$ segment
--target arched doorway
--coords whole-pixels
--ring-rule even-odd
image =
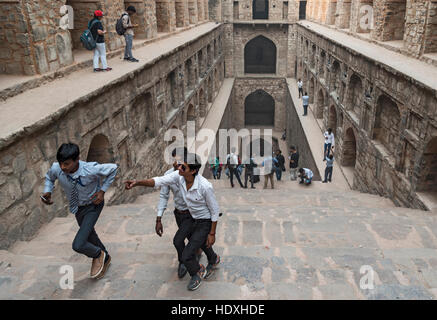
[[[156,128],[153,109],[153,100],[150,92],[140,95],[135,98],[130,109],[129,115],[131,123],[131,127],[135,138],[140,139],[147,137],[152,138],[156,135]]]
[[[437,192],[437,137],[435,137],[429,141],[423,154],[420,164],[420,169],[421,175],[418,180],[416,190],[419,192]]]
[[[253,19],[268,19],[269,15],[269,5],[268,0],[253,0],[253,5],[252,9],[253,13]]]
[[[346,99],[346,106],[347,110],[351,110],[356,116],[358,120],[359,120],[361,112],[361,105],[362,101],[363,93],[362,81],[361,80],[357,75],[353,74],[350,79],[349,86]]]
[[[334,61],[331,69],[330,76],[330,81],[329,88],[331,92],[336,92],[338,95],[339,93],[339,82],[341,69],[340,71],[340,65],[338,61]]]
[[[381,143],[389,153],[394,154],[397,146],[396,145],[397,138],[399,134],[400,114],[396,103],[388,97],[382,94],[377,101],[375,123],[373,131],[373,139]]]
[[[309,82],[309,93],[308,91],[309,99],[309,103],[314,103],[315,87],[315,81],[313,77],[312,76]]]
[[[185,120],[190,121],[195,121],[196,119],[194,107],[191,103],[188,107],[187,112],[187,119]]]
[[[276,73],[276,45],[270,40],[264,36],[260,35],[249,41],[246,45],[244,51],[244,73],[267,73],[269,74]]]
[[[321,119],[323,118],[324,102],[324,94],[322,89],[320,89],[318,93],[317,99],[316,110],[316,117],[317,119]]]
[[[346,167],[355,167],[356,159],[356,142],[355,135],[352,128],[350,128],[346,130],[346,131],[343,142],[343,148],[342,165]]]
[[[334,134],[335,137],[337,132],[337,130],[336,132],[337,126],[337,114],[336,109],[334,105],[331,105],[329,111],[328,128],[331,128]]]
[[[92,140],[89,149],[86,161],[88,162],[109,163],[113,162],[112,150],[110,146],[109,139],[105,135],[101,134],[97,134]]]
[[[275,102],[271,95],[260,89],[248,95],[245,100],[245,125],[253,125],[274,126]]]

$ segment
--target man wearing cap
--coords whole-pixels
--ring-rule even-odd
[[[94,72],[105,71],[111,71],[112,69],[107,66],[106,54],[106,50],[104,36],[105,32],[101,20],[103,17],[103,12],[100,10],[95,10],[93,19],[88,23],[88,27],[90,30],[93,37],[96,41],[96,47],[94,50],[94,55],[93,62]],[[102,68],[99,68],[99,58],[102,64]]]
[[[132,24],[131,20],[131,16],[135,14],[136,10],[134,6],[128,6],[126,10],[122,15],[123,19],[123,28],[126,30],[124,34],[126,45],[125,49],[124,60],[132,62],[138,62],[139,60],[134,58],[132,54],[132,50],[134,33],[133,27],[134,28],[139,26],[137,25]]]

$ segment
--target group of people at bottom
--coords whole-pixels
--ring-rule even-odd
[[[173,168],[162,176],[141,180],[128,180],[124,182],[126,191],[136,187],[148,187],[161,188],[155,231],[161,237],[163,233],[162,215],[167,207],[170,190],[174,193],[175,208],[174,213],[178,229],[173,239],[179,261],[178,272],[179,278],[183,278],[188,272],[191,277],[187,287],[188,290],[196,290],[200,285],[202,280],[210,278],[220,261],[220,256],[213,251],[218,218],[221,214],[211,183],[198,173],[201,166],[200,158],[184,149],[172,151],[173,161]],[[86,162],[79,159],[80,151],[78,145],[71,143],[63,143],[57,151],[57,162],[53,163],[45,177],[44,193],[41,197],[42,202],[47,205],[53,204],[52,193],[57,179],[69,202],[69,211],[75,215],[79,228],[72,245],[73,250],[92,259],[90,277],[96,279],[103,278],[111,262],[111,257],[96,232],[95,227],[104,205],[104,197],[105,193],[114,180],[118,169],[117,165],[112,163],[102,164],[95,162]],[[205,253],[208,263],[206,267],[199,263],[201,250]]]

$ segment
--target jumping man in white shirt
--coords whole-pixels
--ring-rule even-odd
[[[193,219],[190,238],[182,253],[182,262],[187,268],[191,278],[187,288],[190,290],[196,290],[200,285],[203,278],[207,278],[214,268],[220,262],[220,258],[211,248],[215,241],[215,237],[217,222],[219,215],[219,207],[214,194],[213,188],[210,182],[202,176],[198,174],[201,164],[197,155],[184,153],[184,162],[178,163],[178,170],[170,174],[163,176],[139,181],[135,180],[129,180],[125,181],[125,188],[129,190],[136,186],[155,187],[169,186],[173,185],[177,186],[188,208]],[[196,252],[203,246],[209,249],[206,253],[208,260],[208,265],[206,268],[196,260]]]

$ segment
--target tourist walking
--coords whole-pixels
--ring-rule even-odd
[[[291,146],[290,151],[289,161],[290,173],[290,180],[295,181],[297,178],[297,173],[299,161],[299,154],[297,151],[295,146]]]
[[[254,168],[258,166],[257,165],[252,157],[250,157],[249,161],[250,162],[245,164],[245,179],[244,188],[247,188],[247,182],[249,178],[251,185],[252,190],[253,189],[255,189],[254,185],[255,181],[254,174]]]
[[[187,269],[182,261],[182,254],[185,247],[185,239],[189,240],[191,235],[191,228],[194,221],[190,214],[186,203],[179,189],[176,185],[171,185],[169,186],[162,186],[160,192],[160,196],[157,208],[157,215],[155,229],[157,235],[161,237],[163,233],[162,217],[164,212],[167,208],[168,202],[170,195],[170,191],[173,193],[174,205],[175,206],[174,213],[175,218],[178,229],[173,238],[173,243],[176,249],[179,263],[178,268],[178,277],[182,278],[187,274]],[[187,152],[186,148],[181,148],[172,150],[173,163],[173,167],[164,173],[165,176],[178,170],[178,161],[180,161],[183,154]],[[197,261],[200,261],[201,251],[199,250],[196,255]],[[203,251],[212,250],[212,249],[202,246]]]
[[[69,202],[69,211],[75,215],[79,228],[72,245],[73,250],[88,257],[93,259],[90,274],[91,278],[100,279],[104,276],[111,261],[111,257],[95,231],[95,225],[104,206],[104,195],[114,180],[117,172],[117,164],[100,164],[96,162],[86,162],[79,160],[80,151],[78,145],[71,143],[63,143],[58,150],[56,157],[58,162],[53,163],[45,177],[45,182],[44,193],[41,197],[42,202],[48,205],[54,204],[51,198],[54,187],[55,181],[58,180]]]
[[[325,159],[326,161],[325,176],[323,181],[321,182],[325,183],[333,181],[332,180],[332,176],[334,159],[334,155],[331,153],[328,157],[327,155]]]
[[[325,161],[326,157],[330,155],[331,149],[335,148],[334,147],[335,141],[334,133],[333,133],[331,128],[328,128],[326,132],[324,134],[325,139],[324,148],[324,154],[323,161]]]
[[[303,116],[307,116],[307,112],[309,103],[309,97],[307,93],[306,91],[304,96],[302,96],[302,100],[304,112]]]
[[[131,18],[136,12],[136,10],[134,6],[128,6],[125,12],[123,12],[122,17],[123,23],[123,27],[125,30],[124,36],[126,45],[125,47],[124,60],[132,62],[138,62],[139,60],[133,57],[132,52],[134,33],[134,28],[139,26],[135,24],[132,24],[131,19]]]
[[[299,77],[297,84],[298,88],[299,98],[300,98],[302,94],[303,97],[303,83],[301,79]]]
[[[277,165],[275,165],[276,176],[278,181],[280,181],[282,176],[282,172],[285,171],[285,159],[283,155],[281,150],[277,150],[276,153],[276,157],[275,157],[277,161]]]
[[[262,165],[264,168],[264,189],[268,188],[267,187],[268,181],[269,179],[271,183],[271,188],[274,189],[274,181],[273,176],[275,169],[274,167],[277,166],[278,163],[275,157],[269,156],[270,157],[266,157],[262,163]]]
[[[183,249],[181,259],[191,277],[187,288],[190,290],[195,290],[200,286],[202,279],[207,278],[212,274],[214,269],[220,261],[220,257],[212,250],[212,246],[215,242],[215,238],[217,222],[219,215],[219,208],[212,185],[209,181],[199,174],[198,172],[201,167],[200,158],[194,154],[184,153],[184,160],[177,163],[178,167],[178,171],[159,177],[142,180],[129,180],[125,181],[125,188],[128,190],[138,186],[151,187],[159,187],[175,185],[178,189],[185,202],[193,220],[191,227],[191,235],[187,245]],[[203,246],[211,250],[204,251],[208,259],[208,264],[206,268],[196,260],[196,252]]]
[[[229,170],[229,174],[231,186],[233,188],[234,186],[233,179],[234,174],[236,178],[241,187],[244,188],[244,187],[241,181],[240,176],[238,169],[239,161],[238,162],[238,157],[235,152],[235,148],[231,148],[231,153],[227,155],[226,164],[226,166]]]
[[[108,31],[104,30],[104,29],[101,21],[103,17],[103,12],[100,10],[95,10],[93,19],[89,21],[88,25],[88,29],[89,29],[93,37],[96,41],[96,46],[94,50],[93,63],[94,72],[107,71],[111,71],[113,68],[108,67],[107,63],[106,54],[106,49],[104,35]],[[99,67],[99,59],[102,65],[102,68]]]
[[[305,184],[307,185],[311,184],[313,176],[313,172],[310,169],[306,168],[300,168],[299,171],[299,176],[300,180],[299,184]]]

